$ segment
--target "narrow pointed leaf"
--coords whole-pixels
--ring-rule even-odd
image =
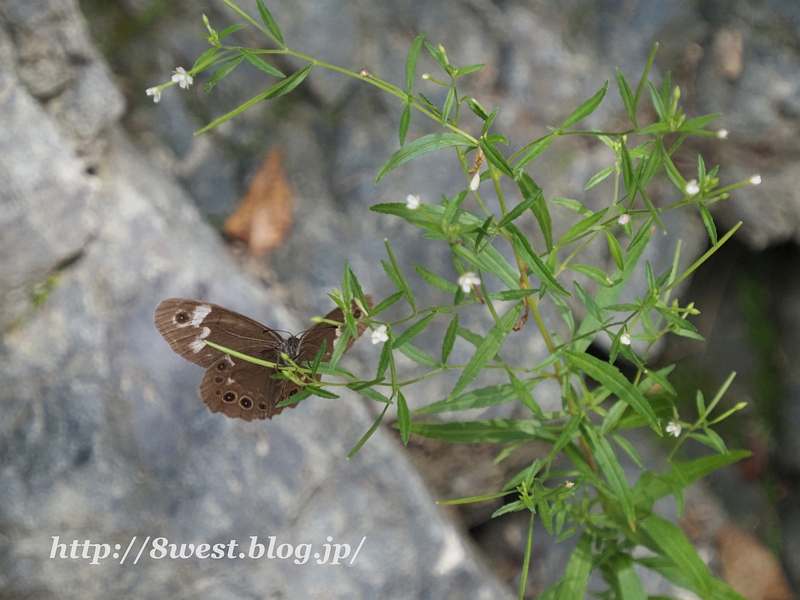
[[[645,397],[641,393],[616,367],[607,363],[588,354],[571,351],[566,351],[565,355],[570,363],[579,371],[583,372],[603,385],[619,398],[627,403],[640,415],[645,418],[650,426],[659,436],[663,435],[656,416]]]
[[[455,397],[473,380],[495,355],[515,323],[521,311],[522,305],[517,303],[501,318],[500,322],[495,324],[481,343],[463,371],[451,393],[450,398]]]
[[[221,66],[216,70],[205,85],[204,90],[206,93],[215,85],[234,70],[243,60],[243,56],[239,56],[234,58]]]
[[[410,326],[399,336],[392,341],[392,347],[396,349],[408,342],[421,332],[425,330],[436,315],[436,313],[431,313]]]
[[[444,148],[458,146],[469,146],[471,141],[460,135],[452,133],[440,133],[427,135],[408,143],[393,154],[379,170],[375,182],[376,184],[388,173],[406,162],[426,153],[433,152]]]
[[[418,62],[419,56],[425,36],[425,32],[423,31],[415,38],[410,47],[406,62],[406,90],[410,93],[412,89]]]
[[[278,77],[285,78],[286,76],[280,71],[262,59],[255,53],[247,49],[243,48],[240,51],[247,61],[257,68],[266,73]]]
[[[590,424],[582,427],[583,432],[592,447],[594,456],[621,506],[629,527],[635,528],[636,521],[635,510],[630,488],[625,477],[625,473],[608,441],[597,432],[594,425]]]
[[[281,45],[285,47],[285,43],[280,29],[277,23],[269,11],[264,4],[262,0],[257,0],[258,9],[263,22],[276,41]]]
[[[562,124],[560,128],[562,130],[580,121],[587,116],[594,112],[602,101],[606,93],[608,86],[608,81],[606,81],[603,87],[591,98],[582,103]]]
[[[709,598],[711,594],[711,576],[707,568],[686,536],[679,527],[653,513],[640,520],[639,525],[658,545],[666,556],[676,564],[697,589],[701,597]]]

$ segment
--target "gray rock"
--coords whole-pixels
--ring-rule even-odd
[[[13,75],[9,40],[4,40],[4,93],[0,109],[3,185],[0,258],[2,262],[3,326],[0,402],[0,487],[3,499],[0,520],[0,587],[10,596],[75,598],[114,597],[231,598],[251,597],[298,598],[322,594],[366,598],[510,598],[509,592],[486,571],[443,512],[438,510],[415,472],[379,430],[367,451],[347,462],[346,455],[373,420],[356,398],[306,403],[273,422],[247,424],[209,414],[196,395],[202,371],[175,356],[153,327],[153,309],[161,298],[178,295],[211,298],[278,327],[295,330],[301,327],[288,311],[235,267],[219,240],[167,173],[141,156],[114,122],[118,109],[95,110],[95,100],[116,94],[100,65],[80,67],[46,110]],[[159,558],[164,544],[229,544],[235,539],[245,559]],[[315,551],[324,559],[325,543],[349,544],[351,553],[365,539],[354,564],[315,564]],[[279,553],[298,548],[290,558],[248,558],[253,541],[267,545],[273,535]],[[100,140],[106,151],[89,176],[76,150]],[[6,9],[3,32],[26,26],[20,18],[25,2]],[[69,558],[75,539],[77,552],[111,552],[118,554],[92,566],[91,559]],[[66,31],[76,28],[74,4],[56,15]],[[44,280],[48,283],[33,307],[27,291]],[[148,536],[150,540],[138,565],[130,564]],[[119,564],[129,544],[134,548],[124,564]]]

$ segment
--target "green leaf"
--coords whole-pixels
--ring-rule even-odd
[[[616,75],[622,99],[629,118],[635,129],[639,129],[636,118],[636,108],[633,93],[626,79],[620,70],[616,67]]]
[[[258,9],[262,20],[273,37],[281,46],[285,47],[285,43],[280,29],[277,23],[269,11],[264,4],[262,0],[257,0]]]
[[[513,171],[498,149],[483,137],[480,141],[480,145],[487,159],[494,165],[504,174],[513,179],[514,177]]]
[[[392,344],[388,340],[382,348],[380,356],[376,373],[376,378],[382,378],[392,359]],[[391,341],[391,334],[390,339]]]
[[[587,116],[594,112],[602,101],[606,93],[608,86],[608,82],[607,80],[603,87],[591,98],[582,103],[562,124],[559,129],[562,130],[580,121]]]
[[[512,384],[495,385],[470,391],[450,399],[445,399],[435,402],[416,410],[414,414],[434,414],[482,408],[499,405],[514,401],[520,396],[520,388],[527,393],[542,381],[541,376],[521,381],[517,380],[519,388]]]
[[[488,118],[488,114],[483,107],[477,100],[470,96],[466,96],[461,101],[465,101],[474,114],[478,116],[481,120],[486,121]]]
[[[326,348],[327,342],[324,338],[321,344],[310,367],[311,369],[311,379],[315,378],[324,354]]]
[[[371,387],[358,387],[350,384],[349,383],[347,387],[355,391],[359,394],[369,399],[386,404],[391,404],[391,400],[383,394]]]
[[[307,385],[304,389],[309,392],[313,395],[323,398],[330,399],[337,399],[341,397],[318,386],[314,385]]]
[[[514,167],[520,168],[529,163],[539,155],[547,148],[554,138],[555,134],[550,134],[532,143],[531,145],[519,159]]]
[[[348,459],[352,458],[355,455],[374,433],[380,425],[383,418],[390,405],[387,404],[381,414],[348,455]]]
[[[712,216],[706,207],[702,204],[698,204],[702,220],[709,236],[712,245],[716,245],[718,240],[716,227]]]
[[[452,133],[440,133],[427,135],[412,141],[395,152],[378,171],[375,182],[376,184],[388,173],[406,162],[424,154],[440,150],[444,148],[458,146],[467,146],[471,145],[470,141],[461,135]]]
[[[411,433],[425,438],[457,443],[502,443],[514,441],[540,439],[550,441],[553,436],[539,423],[529,420],[510,420],[494,419],[496,420],[446,423],[421,423],[411,422],[410,427]]]
[[[418,274],[429,284],[434,287],[450,294],[454,294],[458,290],[458,285],[439,276],[425,269],[416,263],[412,263]]]
[[[726,454],[717,454],[686,462],[673,461],[671,471],[653,480],[647,485],[642,494],[653,501],[657,500],[670,494],[673,487],[685,488],[693,482],[705,477],[712,472],[721,468],[750,456],[751,452],[744,450],[736,450]]]
[[[621,600],[648,600],[648,596],[640,579],[634,568],[634,563],[630,556],[623,554],[618,554],[614,561],[613,572],[616,578]]]
[[[449,67],[449,64],[445,55],[427,41],[424,41],[424,45],[434,59],[447,71],[447,67]]]
[[[241,48],[240,51],[247,61],[260,70],[268,74],[279,77],[285,78],[285,75],[280,71],[266,62],[253,52],[245,48]]]
[[[220,49],[213,47],[207,50],[200,55],[195,62],[190,70],[190,71],[194,71],[197,69],[202,70],[206,68],[214,60],[215,55]]]
[[[637,452],[633,446],[628,440],[621,436],[617,434],[612,434],[612,438],[616,441],[619,446],[623,449],[639,468],[644,469],[643,463]]]
[[[393,340],[392,346],[395,350],[408,342],[421,332],[425,330],[436,315],[436,313],[431,313],[421,319],[409,327],[399,336]]]
[[[473,64],[458,68],[457,73],[459,76],[468,74],[479,70],[485,66],[485,63],[480,63],[478,64]]]
[[[569,420],[565,423],[561,432],[557,440],[553,446],[552,453],[554,454],[566,447],[570,443],[577,433],[580,425],[584,418],[584,414],[576,414],[571,416]]]
[[[229,35],[247,26],[243,24],[235,24],[230,26],[229,26],[224,29],[218,33],[218,37],[220,40]]]
[[[442,223],[444,228],[450,225],[453,218],[460,205],[467,196],[468,194],[468,190],[464,190],[456,196],[451,201],[447,201],[443,195],[443,203],[446,205],[442,216]]]
[[[396,348],[410,359],[420,364],[435,368],[441,367],[441,364],[418,348],[407,342]]]
[[[463,370],[449,397],[453,398],[457,395],[473,380],[495,355],[515,323],[521,311],[522,307],[521,303],[513,306],[492,328],[478,347],[475,353]]]
[[[442,126],[446,128],[455,99],[455,88],[453,85],[449,90],[444,103],[440,120]]]
[[[619,502],[629,526],[634,529],[636,521],[635,509],[630,489],[623,470],[611,446],[604,436],[599,435],[593,424],[582,426],[582,430],[593,450],[594,457],[600,467]]]
[[[625,285],[632,275],[636,266],[644,251],[650,236],[650,226],[646,222],[647,228],[643,227],[638,238],[633,240],[628,247],[624,270],[618,270],[610,276],[611,280],[620,282],[616,285],[608,288],[601,288],[595,296],[596,303],[601,306],[607,306],[612,304],[617,300]],[[574,336],[576,340],[573,344],[573,350],[585,350],[593,342],[595,335],[590,334],[598,328],[599,323],[592,315],[587,315],[584,319]]]
[[[684,132],[692,132],[701,129],[711,122],[717,119],[722,115],[719,114],[709,114],[686,121],[679,127],[677,131]]]
[[[378,305],[374,307],[369,316],[374,316],[385,310],[392,305],[397,302],[400,298],[404,297],[404,293],[401,291],[395,293],[381,301]],[[386,267],[389,264],[382,261]]]
[[[593,176],[586,185],[584,189],[588,190],[598,184],[606,178],[615,171],[615,167],[609,167],[602,170]]]
[[[599,268],[590,265],[576,264],[571,264],[567,267],[583,274],[590,278],[602,286],[610,286],[616,283],[610,280],[609,281],[607,274]]]
[[[243,56],[239,56],[232,59],[218,68],[209,79],[204,88],[204,92],[206,93],[215,85],[234,70],[239,65],[243,59]]]
[[[583,219],[571,227],[561,238],[558,243],[559,246],[564,246],[570,243],[576,239],[582,234],[597,224],[604,217],[608,210],[607,208],[606,208]]]
[[[524,199],[533,198],[532,211],[538,223],[543,234],[547,251],[549,252],[553,249],[552,226],[552,222],[548,207],[542,193],[542,190],[527,173],[522,173],[517,182]]]
[[[542,282],[544,284],[562,295],[570,297],[572,295],[558,283],[550,270],[534,251],[527,239],[517,227],[510,223],[506,228],[510,231],[515,242],[514,246],[520,254],[527,265]]]
[[[566,569],[566,572],[561,584],[561,588],[557,597],[563,600],[584,600],[592,565],[592,536],[588,531],[583,534],[571,556]]]
[[[498,229],[503,227],[508,223],[512,222],[523,214],[527,209],[531,208],[536,200],[536,196],[532,196],[527,198],[526,198],[505,215],[497,224]]]
[[[548,290],[547,294],[554,303],[560,314],[567,325],[570,333],[574,333],[575,327],[572,311],[562,298]]]
[[[639,390],[628,381],[616,367],[607,363],[588,354],[571,351],[566,351],[565,355],[570,364],[578,370],[583,372],[606,387],[620,399],[626,402],[640,415],[646,419],[648,423],[659,436],[663,435],[656,416],[646,399]]]
[[[564,207],[574,212],[581,214],[586,217],[592,216],[594,213],[588,208],[576,200],[568,198],[561,198],[557,197],[551,199],[550,202]]]
[[[454,346],[456,336],[458,327],[459,315],[456,313],[450,323],[445,334],[442,349],[442,363],[445,364]]]
[[[529,379],[524,382],[518,379],[512,371],[508,371],[509,378],[514,392],[524,406],[530,409],[536,418],[544,420],[545,416],[541,408],[530,393],[531,389],[543,379],[538,378]]]
[[[577,291],[577,294],[582,303],[587,309],[590,315],[595,318],[598,322],[602,323],[605,319],[605,315],[603,310],[595,301],[580,285],[577,281],[573,280],[573,284]]]
[[[410,105],[407,104],[404,109],[400,119],[399,136],[400,147],[404,145],[406,136],[410,125],[411,117],[411,110]]]
[[[621,247],[617,239],[610,231],[606,229],[605,231],[608,244],[610,252],[616,264],[619,269],[624,269],[624,260]]]
[[[536,294],[539,290],[531,289],[520,289],[518,290],[508,290],[490,293],[489,296],[492,300],[507,301],[511,301],[516,300]]]
[[[425,36],[425,32],[423,31],[416,37],[412,43],[407,56],[406,65],[406,90],[410,93],[412,89],[418,62],[419,56]]]
[[[336,342],[332,355],[330,359],[330,363],[332,366],[336,366],[344,353],[351,338],[351,334],[349,328],[344,328],[339,338]]]
[[[398,289],[404,292],[405,297],[412,309],[412,310],[416,312],[416,305],[412,290],[403,276],[390,245],[388,239],[386,239],[385,244],[393,269],[393,270],[397,278],[396,286],[399,282]]]
[[[398,399],[397,406],[398,425],[404,446],[408,444],[410,433],[410,418],[409,409],[405,398],[402,392],[398,391],[397,398]]]
[[[263,100],[276,98],[288,93],[300,84],[308,74],[314,64],[310,64],[285,79],[269,89],[246,102],[240,106],[197,131],[193,135],[198,135],[207,131],[236,116],[257,103]]]
[[[700,558],[694,548],[680,528],[655,514],[652,513],[639,521],[639,526],[656,543],[663,553],[677,565],[698,591],[700,596],[704,598],[710,598],[712,589],[711,584],[711,576],[706,566]]]
[[[654,557],[642,558],[635,561],[645,567],[661,574],[667,579],[677,586],[691,591],[697,595],[698,590],[694,588],[680,568],[672,561],[668,557],[656,556]],[[711,597],[714,600],[746,600],[748,599],[738,593],[717,578],[711,578],[711,586],[713,591]]]

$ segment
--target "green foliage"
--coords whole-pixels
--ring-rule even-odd
[[[373,211],[398,217],[449,248],[459,279],[449,278],[438,265],[412,264],[419,279],[406,278],[412,271],[397,259],[387,239],[382,268],[398,292],[379,302],[365,319],[374,332],[385,336],[374,379],[364,382],[336,365],[350,337],[357,335],[357,324],[350,314],[330,363],[321,363],[322,350],[311,363],[287,368],[281,376],[332,374],[347,380],[346,386],[386,407],[350,454],[356,454],[376,430],[390,406],[396,406],[398,428],[404,445],[411,435],[452,442],[509,444],[499,460],[531,440],[548,444],[552,450],[506,482],[502,490],[450,503],[515,496],[494,515],[527,510],[531,516],[520,598],[525,588],[535,517],[560,540],[581,534],[562,579],[540,597],[584,599],[591,571],[598,568],[609,585],[605,598],[645,598],[634,564],[649,568],[704,598],[739,596],[712,577],[680,529],[652,513],[653,502],[671,493],[683,508],[683,489],[701,477],[746,455],[729,449],[711,427],[743,407],[739,405],[719,415],[714,412],[732,377],[709,404],[698,394],[698,418],[694,423],[681,422],[675,404],[676,392],[668,379],[671,366],[656,372],[646,366],[652,347],[667,333],[701,339],[687,317],[699,311],[670,298],[671,290],[724,244],[736,228],[720,238],[707,205],[726,198],[730,190],[748,182],[718,189],[717,167],[709,170],[699,156],[696,179],[686,182],[670,158],[689,135],[713,135],[704,129],[717,115],[686,119],[668,73],[659,87],[647,80],[656,47],[634,89],[619,69],[615,79],[631,128],[616,133],[572,129],[595,111],[608,93],[608,82],[548,134],[509,154],[505,135],[491,130],[499,108],[487,111],[476,98],[459,94],[458,80],[484,65],[455,66],[442,46],[433,46],[422,32],[410,45],[402,87],[363,72],[357,73],[305,56],[286,46],[281,30],[262,0],[257,0],[261,24],[228,0],[222,1],[247,22],[216,32],[205,19],[211,48],[200,56],[189,74],[215,68],[205,91],[218,84],[244,60],[280,82],[197,132],[207,131],[261,101],[290,93],[315,67],[327,68],[370,84],[401,100],[399,147],[376,173],[376,185],[388,173],[430,152],[455,152],[463,171],[464,190],[438,204],[391,203],[372,206]],[[604,208],[594,211],[575,198],[547,198],[525,167],[566,135],[594,136],[614,151],[615,159],[586,182],[586,190],[609,178],[614,183]],[[684,272],[678,272],[679,244],[670,269],[658,274],[641,258],[655,228],[663,230],[662,212],[696,205],[713,247]],[[648,472],[635,447],[619,432],[644,426],[671,440],[672,450],[660,470]],[[430,423],[419,416],[488,407],[520,401],[530,418]],[[450,394],[412,412],[406,400],[412,385],[449,370],[460,374]],[[444,72],[440,80],[424,73],[423,83],[448,88],[441,107],[414,90],[419,55],[425,48]],[[549,353],[536,364],[529,356],[506,356],[502,349],[510,334],[540,336]],[[244,26],[255,26],[278,46],[267,50],[226,45],[222,39]],[[353,270],[345,263],[341,291],[330,296],[345,309],[354,297],[365,306],[365,296]],[[546,414],[536,400],[537,385],[546,380],[560,384],[563,405]],[[438,356],[430,356],[410,342],[428,334],[434,320],[447,325]],[[657,208],[649,198],[648,185],[663,176],[675,187],[673,203]],[[417,284],[428,285],[453,298],[444,305],[421,307],[413,292]],[[579,261],[598,238],[614,261],[609,271]],[[711,455],[688,462],[673,460],[678,449],[690,437],[709,448]],[[482,334],[459,326],[459,313],[482,310],[492,321]],[[272,54],[288,55],[308,64],[287,77],[265,60]],[[620,293],[631,285],[643,266],[647,288],[644,297],[620,304]],[[428,370],[421,376],[405,379],[394,362],[397,351]],[[432,132],[406,143],[410,120],[415,113],[430,120]],[[541,311],[545,308],[562,316],[568,334],[564,339],[546,327]],[[611,340],[610,360],[603,361],[585,352],[598,336]],[[570,210],[579,220],[558,236],[550,214]],[[644,127],[639,122],[645,89],[659,120]],[[641,470],[633,487],[617,456],[621,449]],[[463,104],[482,122],[477,132],[462,129],[460,115]],[[489,385],[479,383],[485,370],[504,370],[510,383]],[[292,398],[337,396],[316,382]],[[395,321],[380,321],[383,311],[402,301],[406,313]],[[510,206],[500,181],[509,178],[522,199]],[[489,181],[500,212],[489,210],[481,195]],[[598,285],[589,291],[564,274],[577,271]],[[629,379],[614,363],[621,353],[636,372]],[[582,304],[587,312],[578,327],[568,297]],[[456,346],[472,353],[464,365],[451,363]],[[633,559],[632,551],[638,544],[652,550],[654,558]],[[555,458],[562,453],[571,463],[569,470],[552,471]],[[535,239],[520,219],[530,212],[538,229]]]

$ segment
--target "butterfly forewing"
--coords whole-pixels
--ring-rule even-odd
[[[194,363],[207,368],[223,356],[223,353],[205,344],[205,340],[247,355],[262,359],[267,351],[280,346],[283,342],[283,338],[273,330],[251,319],[215,304],[187,299],[169,299],[161,302],[156,309],[155,318],[156,327],[175,352]]]

